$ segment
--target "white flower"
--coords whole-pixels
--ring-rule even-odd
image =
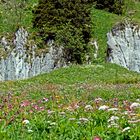
[[[113,127],[119,127],[118,124],[117,124],[113,122],[113,124],[112,122],[109,126],[108,124],[108,128]]]
[[[111,108],[109,109],[107,110],[109,111],[118,111],[118,108]]]
[[[56,112],[55,111],[48,110],[48,114],[52,114]]]
[[[79,121],[81,121],[85,122],[90,121],[86,118],[79,118]]]
[[[115,120],[119,120],[119,117],[115,116],[111,116],[111,118],[107,121],[110,122],[114,122]]]
[[[31,133],[34,131],[30,129],[29,128],[28,132]]]
[[[99,101],[103,101],[103,99],[101,98],[97,98],[96,97],[95,102]]]
[[[130,105],[131,110],[132,108],[136,108],[140,107],[140,104],[135,102]]]
[[[90,105],[86,105],[85,108],[87,110],[93,110],[93,107]]]
[[[101,106],[100,106],[98,110],[107,110],[109,107],[105,105]]]
[[[77,119],[75,118],[69,118],[70,121],[75,120]]]
[[[60,115],[65,115],[67,113],[63,112],[60,112]]]
[[[55,124],[57,123],[53,122],[49,124],[52,126],[53,125],[57,125]]]
[[[23,120],[23,122],[21,123],[25,124],[29,124],[30,123],[29,120]]]
[[[136,99],[137,102],[140,102],[140,99]]]
[[[130,127],[127,127],[123,129],[122,132],[124,132],[130,130]]]

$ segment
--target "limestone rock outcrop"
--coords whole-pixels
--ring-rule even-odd
[[[29,51],[27,47],[26,48],[26,44],[29,36],[27,31],[22,28],[20,28],[15,34],[15,38],[13,41],[13,45],[11,45],[9,44],[5,37],[2,38],[0,44],[0,49],[2,53],[6,55],[0,55],[0,81],[11,80],[23,79],[35,76],[42,73],[48,72],[56,68],[61,67],[66,65],[65,60],[63,56],[63,47],[56,47],[53,42],[53,41],[50,40],[48,43],[49,49],[47,53],[42,53],[41,55],[37,55],[35,50],[37,47],[36,45],[32,46],[31,47]]]
[[[107,42],[108,46],[107,51],[107,60],[108,62],[115,63],[128,69],[134,71],[140,72],[140,28],[138,25],[128,22],[123,22],[125,23],[120,23],[115,26],[107,35],[108,40]]]

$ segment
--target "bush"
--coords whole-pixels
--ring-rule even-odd
[[[90,33],[90,8],[93,3],[94,0],[43,0],[39,0],[39,4],[33,12],[34,16],[33,21],[33,27],[38,29],[39,34],[44,42],[45,44],[48,40],[52,39],[56,41],[54,42],[59,45],[58,46],[62,45],[65,47],[66,53],[70,57],[67,57],[68,61],[75,61],[78,63],[83,63],[85,59],[85,54],[90,50],[87,46],[88,43],[91,36]]]
[[[124,9],[124,0],[96,0],[97,4],[96,2],[96,8],[99,9],[105,9],[107,11],[117,14],[122,14],[124,10],[123,7]]]

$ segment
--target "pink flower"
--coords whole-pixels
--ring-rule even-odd
[[[100,140],[102,139],[98,136],[96,136],[92,138],[94,139],[92,140]]]
[[[37,110],[38,110],[39,106],[38,108],[38,105],[34,105],[33,108]]]
[[[44,111],[45,109],[45,107],[41,106],[43,107],[39,107],[39,109],[40,111]]]
[[[22,107],[29,106],[30,104],[31,103],[27,100],[23,101],[20,105]]]
[[[49,99],[44,97],[43,100],[43,101],[47,102]]]

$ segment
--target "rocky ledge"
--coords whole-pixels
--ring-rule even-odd
[[[10,44],[6,39],[4,36],[1,40],[0,47],[0,51],[2,54],[6,54],[0,56],[0,81],[11,80],[23,79],[38,75],[39,74],[51,71],[52,70],[59,67],[65,66],[65,60],[63,56],[63,47],[56,47],[53,42],[54,41],[48,41],[48,43],[49,49],[47,53],[43,53],[38,56],[37,55],[35,49],[38,47],[35,45],[31,46],[30,49],[29,54],[26,46],[28,39],[28,32],[22,28],[20,28],[15,34],[15,39],[11,42],[13,42],[12,45],[8,45]]]
[[[140,28],[138,25],[128,22],[123,22],[125,23],[120,23],[115,26],[107,35],[108,40],[107,42],[108,46],[107,51],[107,61],[113,63],[115,63],[128,69],[133,71],[140,72]]]

